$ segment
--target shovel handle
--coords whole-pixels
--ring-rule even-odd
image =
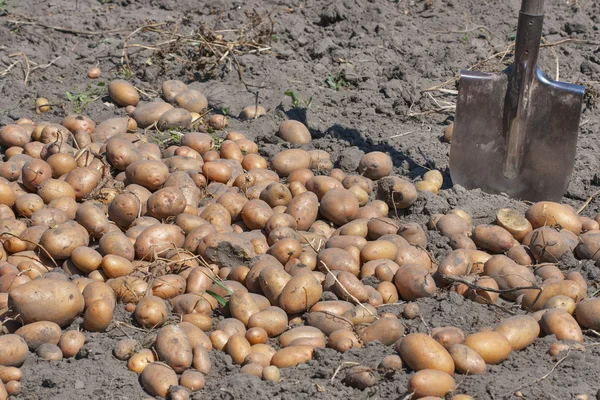
[[[522,13],[532,15],[543,15],[544,4],[545,0],[522,0],[521,11]]]

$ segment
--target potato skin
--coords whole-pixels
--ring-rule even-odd
[[[29,354],[28,346],[25,340],[17,334],[6,334],[0,336],[0,366],[11,367],[21,367],[25,361]]]
[[[117,79],[110,82],[108,86],[108,93],[112,100],[118,105],[122,107],[125,107],[130,105],[134,106],[138,104],[140,98],[138,93],[134,86],[130,83],[124,80]]]
[[[358,199],[348,190],[340,188],[335,188],[326,192],[321,200],[319,210],[323,216],[335,224],[339,225],[343,225],[351,221],[355,216],[358,211],[359,207]]]
[[[166,364],[161,362],[152,362],[144,368],[141,374],[141,383],[144,389],[147,392],[153,396],[159,396],[166,399],[169,388],[178,384],[178,380],[176,372]]]
[[[77,287],[70,282],[51,279],[38,278],[26,283],[15,288],[9,293],[8,301],[9,307],[14,313],[19,315],[19,319],[25,324],[41,321],[49,321],[54,322],[61,327],[69,325],[77,316],[81,314],[84,308],[84,300],[83,296]],[[43,308],[38,305],[45,304]]]
[[[155,348],[158,355],[159,359],[163,361],[176,372],[180,373],[188,369],[192,364],[193,358],[192,347],[186,335],[182,329],[174,325],[168,325],[161,328],[158,333],[155,344]]]
[[[508,251],[513,245],[514,238],[512,236],[507,230],[499,226],[482,224],[475,226],[471,238],[478,247],[489,252],[499,254]]]
[[[412,393],[414,398],[426,398],[424,397],[442,398],[446,396],[446,394],[456,388],[456,384],[452,376],[444,372],[430,369],[425,369],[417,372],[409,379],[408,386],[408,391]]]
[[[405,327],[400,320],[391,318],[380,318],[361,331],[360,334],[361,340],[366,343],[373,341],[378,341],[388,346],[396,342],[401,338],[405,331]]]
[[[396,348],[404,362],[413,370],[416,371],[427,369],[432,369],[444,372],[448,374],[454,373],[455,367],[453,359],[445,348],[439,343],[428,335],[420,333],[413,333],[404,337],[397,343]]]
[[[301,345],[299,346],[292,346],[280,349],[273,356],[271,360],[271,365],[275,366],[279,368],[285,368],[292,367],[296,366],[301,363],[304,363],[313,358],[314,352],[314,348],[311,346]]]
[[[508,358],[511,351],[511,344],[505,336],[500,333],[491,331],[481,331],[468,336],[465,340],[464,344],[477,352],[487,364],[498,364]]]
[[[319,301],[323,291],[320,282],[311,274],[305,274],[292,277],[285,286],[279,297],[279,305],[287,314],[293,314],[303,312],[309,309]]]
[[[409,264],[400,267],[394,277],[394,282],[400,296],[407,301],[412,301],[422,297],[433,297],[436,290],[436,286],[434,281],[427,269],[419,265],[413,264]]]
[[[453,344],[448,350],[455,364],[456,369],[459,373],[472,375],[485,373],[487,368],[484,360],[476,351],[463,344]]]
[[[319,202],[316,194],[309,192],[304,192],[294,197],[287,206],[286,213],[291,215],[295,220],[297,224],[297,229],[300,231],[307,231],[315,221],[317,217],[319,209]]]
[[[575,312],[576,320],[582,327],[595,330],[600,330],[600,298],[592,298],[581,301],[576,307]]]
[[[542,201],[534,204],[526,211],[525,216],[532,225],[534,229],[546,226],[559,226],[568,230],[577,235],[581,233],[582,227],[582,223],[577,214],[576,214],[568,208],[558,203],[547,201]]]
[[[577,322],[566,310],[556,308],[558,309],[549,309],[543,314],[540,321],[540,325],[544,332],[549,335],[555,335],[558,340],[571,340],[579,342],[583,342],[583,334],[580,327]]]
[[[47,321],[41,321],[25,325],[17,330],[14,334],[21,336],[27,343],[31,351],[35,351],[41,345],[45,343],[58,344],[62,333],[61,328],[55,323]]]
[[[517,315],[519,316],[514,316],[504,319],[493,331],[503,334],[510,342],[512,350],[521,350],[533,343],[539,335],[540,331],[540,327],[537,321],[533,317],[526,315]]]

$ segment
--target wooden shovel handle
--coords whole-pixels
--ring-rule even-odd
[[[523,13],[533,15],[543,15],[544,4],[545,0],[522,0],[521,11]]]

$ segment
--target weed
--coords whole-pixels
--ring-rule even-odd
[[[134,74],[132,70],[126,65],[122,65],[118,72],[118,73],[123,79],[128,80],[134,77]]]
[[[273,42],[278,42],[280,38],[281,37],[277,34],[273,34],[271,38]]]
[[[77,93],[66,92],[65,95],[66,99],[73,103],[72,107],[74,112],[79,114],[82,113],[89,104],[101,98],[105,94],[107,90],[105,82],[96,82],[88,85],[87,89],[83,92]]]
[[[221,113],[226,116],[230,115],[230,107],[222,107],[221,109]]]
[[[283,93],[287,96],[290,97],[292,102],[292,106],[295,108],[300,108],[303,104],[307,109],[311,107],[312,103],[312,96],[307,100],[300,98],[296,92],[289,90],[288,90]]]
[[[335,91],[345,88],[352,87],[353,85],[345,79],[343,72],[335,75],[329,74],[328,75],[326,81],[327,85],[332,89],[337,90]]]
[[[465,32],[461,38],[460,40],[464,43],[466,43],[470,40],[471,36],[472,35],[468,32]]]
[[[8,0],[0,0],[0,15],[4,15],[7,14],[8,10],[7,12],[8,4]]]

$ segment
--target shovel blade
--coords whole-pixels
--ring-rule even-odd
[[[505,103],[509,88],[510,67],[505,73],[491,74],[474,71],[461,71],[453,135],[450,153],[450,172],[453,182],[469,189],[479,188],[489,193],[505,193],[512,197],[532,201],[548,200],[559,201],[567,190],[573,170],[584,89],[582,86],[552,81],[538,68],[532,83],[532,94],[526,120],[520,122],[525,124],[525,138],[522,144],[522,164],[515,178],[507,178],[504,173],[504,165],[507,154],[507,142],[508,134]]]

